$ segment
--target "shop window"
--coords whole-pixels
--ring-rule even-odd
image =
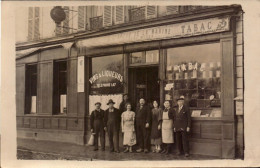
[[[167,83],[165,87],[166,92],[165,99],[172,100],[174,106],[178,105],[176,99],[181,96],[184,96],[186,104],[192,109],[192,117],[221,117],[221,77],[220,43],[213,43],[207,44],[197,45],[167,49]]]
[[[113,94],[123,93],[123,55],[121,54],[117,54],[119,55],[114,55],[98,57],[93,57],[92,60],[92,75],[89,80],[91,88],[91,93],[92,95]]]
[[[65,114],[67,111],[67,61],[56,61],[58,62],[54,62],[54,73],[53,78],[54,76],[53,83],[53,91],[54,95],[53,102],[53,113],[56,114]]]
[[[35,114],[37,111],[37,64],[33,64],[35,65],[27,65],[26,68],[26,102],[26,106],[25,113],[28,114]]]
[[[133,64],[155,64],[159,62],[159,50],[151,50],[151,51],[135,52],[130,54],[130,63]]]

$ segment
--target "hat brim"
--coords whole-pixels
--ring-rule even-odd
[[[114,102],[108,102],[107,105],[112,104],[110,103],[115,104],[115,102]]]
[[[99,104],[100,105],[102,104],[98,102],[96,103],[95,104],[95,105]]]
[[[179,98],[178,100],[177,98],[177,101],[181,100],[185,100],[183,98]]]

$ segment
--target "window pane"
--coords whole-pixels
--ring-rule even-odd
[[[146,63],[158,63],[159,61],[159,50],[154,50],[150,51],[146,51]]]
[[[183,95],[187,104],[191,107],[201,109],[205,108],[210,109],[220,107],[221,87],[221,81],[220,77],[221,73],[220,43],[212,43],[210,44],[206,44],[189,46],[167,49],[167,74],[168,84],[172,83],[173,85],[172,91],[166,93],[168,99],[172,99],[174,105],[178,105],[176,99]],[[199,114],[202,116],[207,117],[211,116],[216,117],[220,117],[221,113],[215,109],[215,110],[212,114],[212,110],[204,110]]]
[[[132,64],[141,63],[145,63],[145,52],[133,52],[135,53],[131,53],[130,59],[131,57],[131,62]]]
[[[99,57],[92,58],[92,76],[89,80],[91,87],[91,94],[110,94],[123,93],[123,56],[124,55],[120,54],[119,55],[115,55]]]

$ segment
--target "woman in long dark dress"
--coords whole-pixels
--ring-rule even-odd
[[[161,138],[161,122],[162,110],[159,106],[159,105],[157,101],[153,101],[153,107],[154,107],[151,112],[152,112],[152,125],[151,129],[152,127],[151,134],[151,144],[155,145],[155,149],[152,151],[155,152],[159,153],[161,150],[162,139]]]

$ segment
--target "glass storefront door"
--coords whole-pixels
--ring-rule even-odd
[[[152,67],[132,68],[129,69],[129,93],[133,104],[135,108],[138,103],[140,98],[144,98],[145,99],[147,104],[151,106],[152,105],[152,101],[155,100],[159,101],[160,96],[159,93],[160,93],[159,90],[160,86],[158,80],[158,66],[154,66]]]

